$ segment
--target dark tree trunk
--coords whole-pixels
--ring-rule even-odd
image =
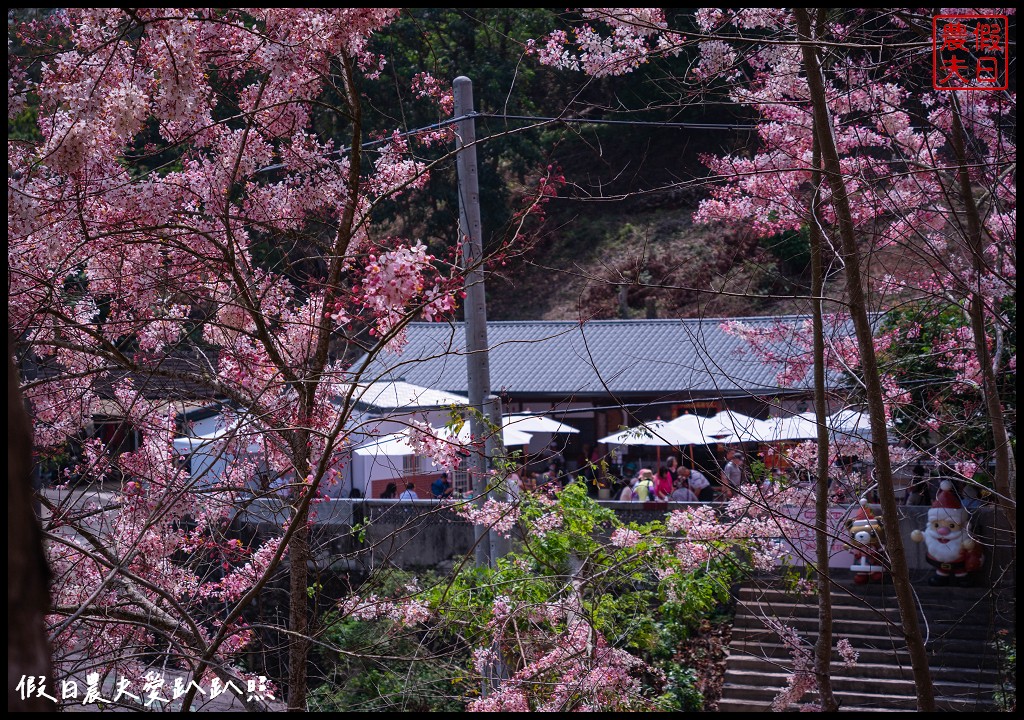
[[[812,289],[814,403],[817,427],[818,456],[815,513],[815,543],[816,547],[819,633],[815,648],[815,672],[820,705],[823,711],[833,712],[838,710],[831,681],[832,627],[831,578],[829,563],[829,549],[831,542],[828,527],[829,457],[828,444],[826,380],[824,358],[824,335],[822,301],[824,282],[822,255],[823,238],[820,225],[821,187],[821,155],[819,141],[815,138],[813,142],[812,179],[813,192],[810,204],[809,231],[811,255]]]
[[[1012,533],[1016,531],[1016,515],[1015,477],[1011,470],[1010,440],[1006,431],[1001,400],[992,358],[989,351],[985,326],[985,299],[980,286],[985,273],[984,247],[979,209],[975,200],[970,179],[960,104],[953,97],[953,125],[950,137],[958,165],[957,172],[958,185],[966,221],[966,242],[973,269],[972,287],[968,288],[969,303],[968,310],[975,347],[981,369],[983,393],[992,433],[995,461],[994,487],[996,500]]]
[[[50,649],[45,629],[45,615],[50,605],[48,588],[49,571],[44,554],[41,529],[32,498],[32,434],[9,344],[8,346],[8,712],[55,711],[54,703],[33,693],[26,697],[16,689],[24,677],[44,678],[47,694],[54,695],[55,680],[52,675]]]
[[[917,609],[899,525],[899,511],[895,496],[891,463],[886,438],[884,398],[860,269],[860,261],[850,203],[833,134],[820,64],[812,38],[809,9],[795,8],[795,14],[810,94],[815,136],[818,140],[822,156],[824,174],[830,186],[839,230],[849,299],[849,306],[857,340],[869,413],[875,474],[882,511],[881,520],[887,540],[886,548],[891,565],[892,578],[902,619],[902,627],[909,651],[917,693],[918,711],[931,712],[935,710],[935,690],[918,618]]]

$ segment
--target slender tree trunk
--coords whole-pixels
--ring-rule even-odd
[[[8,712],[56,711],[55,704],[33,692],[24,694],[16,689],[22,678],[45,678],[47,694],[54,695],[56,682],[51,671],[51,656],[45,628],[45,614],[50,605],[48,585],[49,571],[43,548],[42,534],[32,500],[31,474],[32,464],[32,434],[9,344],[8,349],[8,645]]]
[[[815,670],[820,704],[823,711],[832,712],[839,710],[831,683],[832,626],[831,580],[829,564],[830,537],[827,524],[829,497],[829,440],[827,424],[827,405],[824,357],[824,334],[822,304],[824,282],[822,262],[822,232],[819,221],[821,174],[821,155],[819,142],[815,136],[813,143],[812,193],[809,217],[809,232],[811,256],[812,286],[814,404],[817,427],[818,456],[817,461],[817,481],[815,507],[815,535],[817,571],[819,635],[815,647]]]
[[[302,512],[294,517],[292,521],[301,524],[296,531],[289,545],[289,564],[290,572],[289,595],[289,620],[288,659],[289,657],[287,708],[289,712],[306,712],[307,692],[307,664],[310,645],[308,634],[309,624],[307,586],[308,588],[309,530],[306,526],[307,512]]]
[[[1010,472],[1011,461],[1009,441],[1004,420],[1002,405],[985,329],[985,299],[981,289],[984,266],[982,230],[980,215],[972,190],[967,163],[965,136],[959,103],[954,95],[952,106],[953,125],[950,138],[957,162],[957,178],[966,221],[966,242],[972,263],[973,277],[968,292],[969,301],[968,310],[975,347],[982,375],[982,389],[992,433],[995,458],[994,488],[996,492],[996,500],[1004,515],[1009,528],[1015,535],[1016,523],[1015,479]]]
[[[296,527],[288,546],[289,560],[289,628],[291,635],[288,641],[288,686],[287,709],[290,713],[307,711],[308,687],[308,659],[312,645],[309,634],[309,593],[308,566],[311,559],[309,519],[309,505],[322,477],[322,466],[312,484],[308,485],[303,481],[311,472],[311,460],[308,449],[309,431],[305,430],[292,444],[293,460],[296,474],[295,511],[292,520]],[[341,61],[341,85],[352,123],[351,149],[349,155],[348,188],[358,188],[361,169],[362,108],[355,82],[355,68],[351,58],[343,57]],[[325,294],[325,305],[339,293],[346,257],[353,234],[358,204],[357,193],[351,192],[343,207],[332,249],[332,257]],[[332,329],[329,323],[321,319],[317,348],[306,374],[307,380],[298,388],[303,409],[302,417],[309,417],[315,402],[317,385],[327,362]],[[306,494],[300,499],[299,490]]]
[[[935,710],[935,692],[920,626],[899,524],[899,512],[895,496],[891,464],[886,438],[884,399],[860,269],[860,263],[850,203],[832,130],[821,69],[811,35],[811,24],[808,8],[794,9],[809,88],[815,136],[819,141],[824,172],[830,186],[839,230],[848,291],[850,312],[857,339],[869,412],[875,474],[882,511],[881,521],[886,535],[886,548],[890,561],[894,587],[901,615],[903,631],[908,646],[917,694],[918,711],[931,712]]]

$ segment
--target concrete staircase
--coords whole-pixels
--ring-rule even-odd
[[[859,654],[857,665],[847,669],[834,651],[831,680],[841,711],[915,711],[916,697],[909,656],[899,623],[900,616],[893,588],[890,583],[855,585],[849,573],[839,575],[833,593],[833,644],[845,637]],[[996,652],[992,644],[995,631],[1008,611],[999,604],[1007,596],[977,588],[933,588],[919,582],[915,584],[926,635],[932,676],[936,686],[937,708],[948,712],[994,711],[993,694],[999,680]],[[762,712],[770,710],[773,699],[786,687],[792,665],[790,654],[775,632],[767,628],[762,619],[768,615],[797,630],[801,638],[813,648],[818,626],[816,597],[788,593],[777,581],[763,580],[740,588],[722,694],[718,707],[719,712]],[[817,695],[811,691],[800,702],[817,703]]]

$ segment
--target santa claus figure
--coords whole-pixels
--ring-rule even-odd
[[[965,531],[969,517],[948,480],[941,483],[940,490],[928,513],[928,522],[924,531],[914,530],[911,536],[915,542],[925,541],[927,550],[926,559],[935,569],[935,573],[929,580],[929,585],[942,586],[953,584],[966,587],[972,584],[972,573],[982,568],[983,554],[978,545]]]
[[[854,573],[854,583],[864,584],[870,581],[881,582],[885,571],[879,552],[881,548],[884,535],[880,520],[874,517],[868,505],[867,499],[862,498],[858,509],[846,523],[851,539],[850,544],[854,553],[855,563],[849,568]]]

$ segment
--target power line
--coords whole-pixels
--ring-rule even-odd
[[[552,117],[521,115],[511,115],[499,113],[482,113],[473,111],[440,122],[361,143],[359,147],[364,150],[370,150],[382,144],[392,141],[395,137],[404,138],[439,129],[470,119],[482,118],[511,121],[534,122],[541,124],[563,124],[629,126],[678,129],[713,130],[754,130],[758,126],[751,124],[727,123],[703,123],[635,120],[615,120],[591,118],[565,117]],[[279,163],[261,168],[255,172],[267,172],[283,169],[286,165]],[[351,151],[352,145],[337,149],[331,154],[339,156]],[[477,141],[482,142],[489,138],[485,137]]]
[[[727,130],[754,130],[758,126],[750,124],[726,123],[706,123],[630,120],[617,120],[571,117],[545,117],[510,115],[491,113],[477,113],[478,117],[512,120],[529,121],[548,123],[618,125],[628,126],[657,127],[680,129]]]

